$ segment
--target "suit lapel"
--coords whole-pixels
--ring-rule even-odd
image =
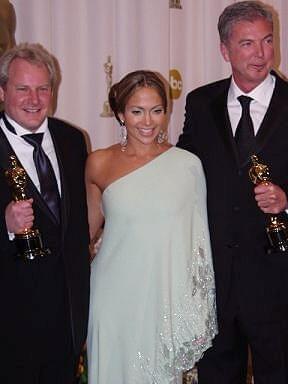
[[[216,126],[220,136],[222,139],[227,150],[237,163],[239,166],[239,161],[238,154],[236,146],[233,135],[231,126],[228,112],[227,103],[228,92],[231,80],[231,77],[224,82],[224,86],[221,91],[211,102],[211,109],[214,120]]]
[[[288,112],[288,108],[287,99],[288,101],[287,87],[286,83],[277,75],[273,73],[276,77],[276,82],[274,91],[269,106],[256,136],[255,154],[259,153],[269,140],[269,139],[278,127],[284,124],[287,125]]]
[[[259,153],[269,140],[270,137],[277,128],[278,127],[287,122],[288,114],[288,107],[287,100],[288,98],[286,82],[280,78],[274,71],[273,74],[276,78],[276,82],[275,87],[270,104],[255,138],[255,145],[251,148],[250,155]],[[241,164],[239,160],[237,149],[232,132],[227,106],[227,99],[230,83],[230,79],[227,79],[221,93],[211,102],[211,108],[218,131],[224,142],[227,149],[232,155],[237,163],[239,168],[246,166],[250,161],[250,156]]]
[[[18,165],[23,168],[24,168],[5,135],[0,127],[0,165],[4,172],[11,167],[10,156],[13,155],[16,157]],[[54,216],[49,209],[46,204],[38,190],[31,179],[27,172],[27,185],[25,189],[26,194],[28,198],[32,197],[34,202],[43,212],[47,216],[55,223],[56,223]]]
[[[15,153],[9,142],[6,137],[1,127],[0,130],[0,166],[5,170],[9,168],[11,166],[9,158],[12,155],[16,156],[18,162],[20,165],[20,162]],[[2,119],[2,113],[4,112],[1,112],[0,115],[0,119]]]
[[[57,129],[57,122],[48,119],[48,125],[51,136],[54,146],[58,164],[60,176],[61,190],[61,225],[64,230],[67,226],[67,222],[69,214],[70,200],[70,193],[67,187],[66,177],[65,173],[65,169],[69,169],[69,163],[65,163],[69,161],[69,156],[66,152],[67,145],[65,145],[65,140],[68,140],[62,136],[60,129]]]
[[[8,168],[11,168],[10,156],[15,156],[17,160],[17,164],[21,167],[24,168],[9,142],[1,128],[0,131],[0,162],[1,166],[5,172]],[[35,200],[42,200],[42,199],[38,191],[28,174],[27,175],[27,185],[25,189],[25,191],[27,194],[27,198],[31,197]]]

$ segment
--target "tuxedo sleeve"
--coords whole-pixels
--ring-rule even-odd
[[[190,92],[187,96],[186,100],[185,111],[185,118],[184,122],[183,131],[181,135],[180,135],[177,143],[176,146],[187,150],[191,152],[194,152],[193,143],[193,134],[194,130],[193,115],[193,98],[191,93]]]
[[[1,257],[9,251],[9,254],[11,251],[12,246],[14,249],[14,242],[9,240],[9,237],[6,224],[5,216],[5,212],[7,204],[6,205],[3,201],[1,204],[0,211],[1,212],[0,217],[0,251]]]

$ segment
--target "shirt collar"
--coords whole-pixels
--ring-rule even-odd
[[[15,129],[16,132],[18,136],[21,136],[26,134],[37,133],[45,133],[48,129],[48,120],[46,117],[45,119],[37,130],[38,131],[32,132],[30,130],[26,129],[19,124],[5,113],[6,118]]]
[[[271,98],[275,85],[275,80],[276,82],[275,76],[269,73],[265,80],[261,82],[258,86],[248,93],[244,93],[236,84],[232,76],[230,87],[228,94],[228,104],[230,105],[238,103],[237,97],[241,95],[245,95],[250,97],[264,106],[268,107],[270,102]]]

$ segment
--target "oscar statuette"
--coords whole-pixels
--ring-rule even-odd
[[[288,250],[288,233],[286,225],[282,222],[276,214],[269,214],[270,224],[266,228],[266,230],[270,246],[267,253],[280,252],[284,252]],[[264,184],[268,184],[271,180],[268,166],[264,164],[259,163],[258,158],[255,154],[251,156],[252,166],[249,171],[249,176],[251,180],[255,185]]]
[[[169,8],[182,9],[181,0],[169,0]]]
[[[18,252],[18,257],[24,260],[33,260],[37,258],[42,257],[50,253],[50,249],[44,249],[43,246],[41,235],[38,229],[29,229],[25,228],[23,232],[15,235],[15,241]],[[25,189],[27,182],[27,175],[25,170],[17,165],[17,161],[15,156],[10,156],[11,167],[5,171],[5,175],[8,183],[12,191],[13,199],[15,202],[20,201],[27,200]]]
[[[106,83],[107,91],[106,89],[107,96],[107,100],[104,101],[103,106],[103,110],[100,115],[102,117],[112,117],[115,115],[114,114],[111,109],[108,99],[108,97],[112,84],[112,76],[113,66],[111,60],[111,56],[108,56],[107,60],[108,61],[104,63],[104,71],[106,75]]]

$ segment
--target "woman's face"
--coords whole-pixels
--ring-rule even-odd
[[[155,88],[147,87],[140,88],[129,98],[125,108],[125,112],[118,115],[124,122],[127,129],[128,137],[128,142],[133,143],[141,143],[144,145],[148,145],[153,143],[161,130],[165,130],[166,128],[167,121],[162,100]]]

